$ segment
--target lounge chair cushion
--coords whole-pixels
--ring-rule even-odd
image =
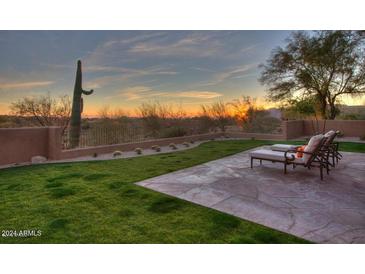
[[[268,150],[269,149],[259,149],[249,153],[251,157],[259,159],[273,161],[277,161],[284,162],[285,160],[285,154],[284,152]],[[294,163],[303,163],[303,162],[302,158],[295,158]],[[289,158],[293,156],[294,157],[295,157],[295,153],[287,153],[287,157]]]
[[[324,136],[326,138],[327,138],[325,142],[324,141],[324,145],[328,145],[332,143],[336,135],[336,132],[333,130],[331,130],[327,132]]]
[[[271,146],[271,150],[275,151],[279,151],[284,152],[290,150],[294,150],[299,146],[297,145],[280,144],[276,144]]]
[[[308,145],[305,147],[304,152],[306,152],[313,153],[318,147],[321,143],[323,139],[324,138],[325,138],[323,134],[319,134],[312,137],[311,138],[309,141]],[[313,157],[311,156],[313,155],[304,153],[303,158],[302,158],[305,164],[309,163],[307,162]]]

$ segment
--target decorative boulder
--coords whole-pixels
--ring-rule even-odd
[[[33,156],[31,159],[31,163],[33,164],[37,164],[46,162],[47,160],[47,158],[43,156]]]
[[[177,147],[174,143],[170,143],[169,146],[171,149],[176,150],[177,148]]]
[[[160,146],[156,145],[153,145],[151,148],[151,149],[157,151],[155,152],[160,152],[161,150]]]
[[[122,152],[120,151],[114,151],[113,153],[113,157],[117,157],[122,155]]]

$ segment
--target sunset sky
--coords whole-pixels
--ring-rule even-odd
[[[19,98],[49,93],[53,96],[68,94],[72,96],[77,59],[81,59],[83,64],[83,89],[94,89],[94,95],[84,97],[85,106],[84,114],[92,116],[97,114],[100,107],[121,108],[132,113],[142,102],[157,100],[161,102],[180,104],[190,112],[196,112],[200,105],[219,100],[229,101],[242,95],[248,95],[259,98],[259,102],[264,104],[265,89],[258,82],[259,70],[258,65],[268,58],[272,49],[283,44],[290,31],[285,31],[0,31],[0,114],[9,113],[9,104]],[[348,100],[347,104],[360,104],[361,100]]]

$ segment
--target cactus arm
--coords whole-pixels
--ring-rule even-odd
[[[91,95],[93,92],[93,90],[88,91],[84,90],[82,90],[82,93],[85,95]]]
[[[80,113],[84,112],[83,111],[83,99],[81,96],[80,101]]]

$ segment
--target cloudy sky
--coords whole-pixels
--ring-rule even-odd
[[[0,31],[0,113],[7,113],[9,103],[25,96],[35,96],[49,92],[53,96],[68,94],[72,96],[77,59],[81,59],[83,64],[83,89],[94,89],[94,94],[85,98],[85,114],[94,116],[103,105],[113,108],[122,108],[131,112],[144,101],[156,101],[180,104],[192,112],[198,111],[200,105],[221,99],[227,101],[246,95],[261,98],[265,95],[264,89],[257,81],[259,73],[258,65],[267,59],[272,49],[283,44],[289,33],[288,31]]]

